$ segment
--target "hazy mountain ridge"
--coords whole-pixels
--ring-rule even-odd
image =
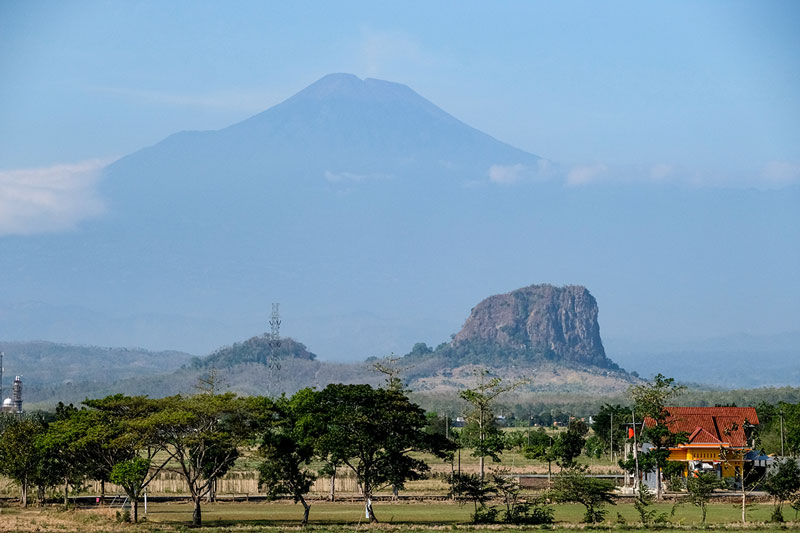
[[[21,375],[26,386],[35,385],[70,384],[80,382],[95,382],[110,383],[122,379],[159,374],[176,370],[191,360],[192,354],[175,351],[150,351],[139,348],[113,348],[93,346],[64,344],[40,341],[20,342],[0,342],[0,351],[5,352],[4,367],[7,375]],[[5,386],[9,385],[11,381],[6,380]]]
[[[604,301],[604,331],[636,330],[655,337],[670,337],[662,324],[692,325],[762,298],[778,282],[787,290],[769,293],[776,305],[759,311],[759,327],[785,321],[800,254],[797,218],[800,186],[773,191],[689,188],[670,183],[615,183],[569,187],[561,179],[546,179],[551,171],[545,160],[472,129],[403,85],[332,74],[260,115],[218,131],[179,133],[108,166],[100,184],[107,201],[107,215],[85,222],[73,233],[2,238],[0,291],[6,302],[44,301],[60,310],[58,314],[0,312],[0,338],[65,340],[89,344],[167,347],[202,354],[263,329],[271,301],[286,305],[285,333],[306,343],[311,350],[335,360],[361,360],[369,356],[403,352],[417,340],[436,342],[457,330],[463,309],[482,296],[526,283],[532,275],[561,284],[582,280]],[[77,305],[91,313],[89,320],[71,318],[66,308]],[[688,279],[680,273],[690,263],[701,274]],[[352,317],[362,310],[380,314],[380,320]],[[338,317],[338,326],[321,325],[319,317]],[[751,279],[732,293],[730,280]],[[707,305],[675,305],[699,299]],[[752,280],[751,272],[769,273]]]

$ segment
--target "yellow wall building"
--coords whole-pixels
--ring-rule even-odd
[[[715,472],[721,477],[730,478],[739,477],[744,465],[743,456],[753,448],[749,440],[750,429],[759,423],[755,408],[749,407],[668,407],[669,416],[666,422],[673,433],[682,432],[688,434],[687,442],[670,449],[670,461],[685,462],[684,476],[702,472]]]

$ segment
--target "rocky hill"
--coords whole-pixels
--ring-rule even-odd
[[[453,339],[452,346],[457,353],[467,347],[472,351],[483,349],[494,354],[500,352],[509,356],[538,359],[605,368],[616,368],[613,362],[606,357],[599,331],[597,302],[584,286],[570,286],[560,287],[544,284],[525,287],[508,293],[489,297],[473,308],[463,327]]]

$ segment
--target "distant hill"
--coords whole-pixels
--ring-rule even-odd
[[[631,370],[635,370],[645,378],[660,372],[684,382],[722,388],[738,388],[796,386],[800,381],[800,332],[786,332],[775,335],[761,336],[739,334],[692,341],[678,340],[655,342],[638,342],[612,339],[607,342],[609,351],[620,364]]]
[[[584,286],[531,285],[508,293],[487,298],[472,309],[463,327],[450,343],[442,343],[435,350],[420,342],[401,359],[402,377],[411,390],[425,394],[453,393],[475,384],[477,369],[486,368],[494,375],[511,381],[526,380],[529,384],[519,392],[603,394],[620,393],[637,380],[606,358],[599,330],[597,302]],[[375,357],[368,358],[365,362],[345,364],[320,361],[304,344],[290,338],[282,338],[276,347],[265,334],[218,349],[204,357],[195,357],[172,374],[148,375],[128,373],[117,380],[97,381],[89,378],[76,387],[43,387],[31,390],[38,401],[61,400],[59,394],[70,397],[95,396],[119,392],[157,396],[194,391],[199,379],[213,368],[223,380],[225,387],[242,394],[271,394],[290,393],[307,386],[323,387],[331,382],[379,384],[383,378],[374,368]]]
[[[5,352],[4,365],[6,376],[5,386],[10,385],[9,376],[21,375],[26,388],[32,386],[60,384],[69,385],[80,382],[102,382],[106,383],[129,378],[154,375],[173,371],[188,363],[193,356],[187,353],[175,351],[150,351],[139,348],[108,348],[93,346],[65,344],[39,341],[29,342],[0,342],[0,351]]]
[[[267,335],[260,335],[239,343],[235,343],[231,346],[220,348],[206,357],[193,359],[190,365],[194,368],[212,367],[217,368],[227,368],[242,364],[251,363],[266,365],[272,365],[290,360],[297,359],[312,361],[316,359],[316,354],[309,352],[305,345],[290,338],[282,338],[275,344]]]

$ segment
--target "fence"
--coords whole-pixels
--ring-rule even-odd
[[[217,480],[216,490],[217,496],[228,495],[262,495],[266,492],[258,488],[258,474],[254,472],[238,471],[229,473],[225,476]],[[189,493],[188,487],[183,477],[177,473],[163,471],[148,485],[148,495],[184,495]],[[360,493],[354,477],[340,474],[335,478],[335,490],[337,494],[351,495]],[[330,478],[324,477],[316,480],[310,491],[312,496],[323,497],[329,495],[330,485]],[[19,488],[14,482],[6,478],[0,478],[0,496],[15,497],[19,495]],[[86,495],[99,495],[101,491],[101,481],[90,480],[85,482],[79,494]],[[122,488],[112,483],[106,482],[105,487],[106,494],[120,494],[125,492]],[[29,495],[35,492],[30,490]]]

